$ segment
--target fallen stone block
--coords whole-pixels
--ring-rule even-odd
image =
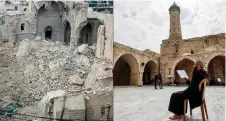
[[[52,91],[46,94],[38,104],[39,116],[45,117],[49,117],[48,112],[49,114],[49,110],[52,104],[50,103],[50,99],[51,100],[55,97],[63,96],[65,95],[65,91],[61,90],[56,90],[58,91]]]
[[[53,113],[53,118],[55,118],[60,119],[60,118],[73,121],[85,121],[85,109],[86,111],[84,99],[83,95],[77,95],[75,96],[65,96],[54,98]],[[62,112],[63,110],[63,114]]]
[[[88,44],[84,44],[80,46],[79,46],[77,50],[78,50],[78,54],[90,55],[94,54],[94,52],[95,50],[93,49],[96,49],[91,46],[86,45]]]
[[[79,54],[80,52],[80,54],[84,52],[86,52],[84,51],[88,48],[88,44],[83,44],[77,48]]]
[[[84,82],[84,80],[80,78],[78,74],[76,74],[69,77],[69,83],[72,84],[81,85],[82,86]]]
[[[94,94],[96,95],[91,95],[87,101],[86,108],[87,106],[87,119],[88,121],[95,120],[102,120],[107,121],[105,120],[112,119],[113,117],[113,96],[112,94],[108,94],[102,95]]]

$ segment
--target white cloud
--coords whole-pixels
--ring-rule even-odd
[[[172,0],[160,0],[156,1],[115,1],[114,8],[114,41],[127,45],[140,50],[150,49],[156,52],[160,52],[160,45],[163,40],[169,38],[169,12],[168,10],[174,1]],[[221,33],[225,32],[225,1],[223,0],[175,0],[176,4],[180,6],[181,10],[181,23],[182,35],[184,39],[195,37],[208,35],[213,34]]]

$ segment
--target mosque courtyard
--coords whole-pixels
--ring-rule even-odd
[[[181,91],[188,87],[184,86],[177,87],[169,86],[165,86],[161,89],[156,90],[155,91],[154,86],[145,86],[141,87],[129,86],[118,86],[114,87],[114,120],[119,121],[170,121],[169,116],[173,115],[172,113],[168,111],[168,108],[170,97],[172,93],[177,91]],[[225,119],[225,87],[223,86],[207,86],[205,94],[206,102],[207,106],[207,110],[209,117],[210,118],[206,121],[224,121]],[[190,116],[190,112],[186,114],[186,120],[189,121],[202,121],[201,111],[200,107],[193,109],[192,116]],[[181,120],[178,121],[182,121],[182,118]]]

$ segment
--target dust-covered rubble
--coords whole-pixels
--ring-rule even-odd
[[[40,41],[40,37],[37,37],[33,40],[29,40],[25,39],[16,46],[17,47],[7,49],[9,50],[11,49],[11,51],[4,52],[5,45],[0,47],[1,52],[0,71],[1,78],[0,98],[3,99],[11,98],[12,94],[17,95],[19,101],[28,106],[32,106],[37,104],[42,98],[46,94],[51,91],[60,90],[65,90],[67,95],[78,94],[82,94],[88,99],[90,95],[95,94],[98,92],[104,92],[112,95],[113,86],[112,73],[113,64],[108,60],[95,57],[95,45],[91,46],[84,44],[73,50],[68,46],[62,44],[64,43],[41,40]],[[3,67],[3,62],[8,62],[7,67]]]

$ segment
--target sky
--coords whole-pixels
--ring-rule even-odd
[[[180,6],[181,12],[180,16],[181,24],[182,38],[185,39],[202,36],[221,33],[225,33],[225,0],[162,0],[142,1],[120,1],[116,0],[114,3],[114,41],[134,48],[139,50],[143,50],[148,49],[152,51],[160,53],[160,45],[162,42],[162,40],[168,39],[169,35],[169,13],[168,9],[173,3],[175,1],[178,6]]]

